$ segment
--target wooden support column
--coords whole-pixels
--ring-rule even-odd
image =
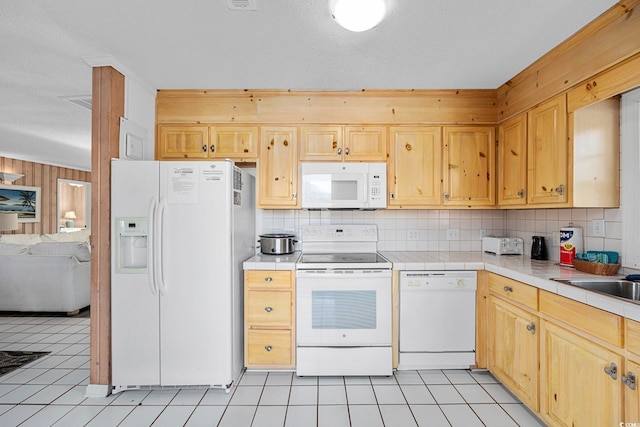
[[[90,362],[90,385],[109,385],[111,381],[111,279],[110,254],[111,250],[110,233],[110,191],[110,160],[119,156],[119,120],[124,114],[125,80],[123,75],[111,67],[93,67],[92,108],[92,168],[91,181],[92,185],[91,238],[91,321]]]

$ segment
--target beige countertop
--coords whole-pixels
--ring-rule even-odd
[[[553,278],[604,278],[604,277],[581,272],[571,268],[559,266],[556,262],[531,260],[528,256],[520,256],[506,255],[498,256],[476,251],[472,252],[418,252],[382,251],[381,254],[393,264],[393,269],[405,271],[440,270],[486,270],[589,305],[598,308],[635,320],[640,322],[640,304],[638,304],[595,292],[549,280]],[[244,262],[244,269],[260,269],[293,270],[301,252],[294,252],[293,254],[280,256],[264,255],[257,255]]]

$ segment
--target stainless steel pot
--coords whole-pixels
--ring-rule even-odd
[[[298,242],[293,234],[265,234],[259,235],[260,239],[258,241],[260,244],[261,253],[264,254],[276,255],[289,254],[294,252],[294,245]]]

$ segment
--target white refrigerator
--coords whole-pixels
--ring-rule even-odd
[[[255,254],[255,178],[228,161],[204,162],[184,162],[132,161],[113,159],[112,163],[111,196],[112,249],[111,278],[112,383],[114,392],[145,386],[204,386],[230,388],[243,369],[243,321],[242,262]]]

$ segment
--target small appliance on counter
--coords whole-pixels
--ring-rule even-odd
[[[298,242],[293,234],[281,233],[275,233],[273,234],[263,234],[259,235],[260,239],[258,241],[260,244],[260,249],[262,254],[273,255],[282,255],[294,253],[294,245]]]
[[[574,227],[571,222],[568,227],[562,227],[560,231],[560,265],[573,267],[573,259],[576,258],[576,254],[583,251],[582,244],[582,227]]]
[[[485,252],[497,255],[523,255],[523,239],[516,237],[483,237],[482,242],[482,250]]]
[[[531,259],[538,260],[548,260],[548,255],[544,238],[543,236],[533,236],[532,238]]]

